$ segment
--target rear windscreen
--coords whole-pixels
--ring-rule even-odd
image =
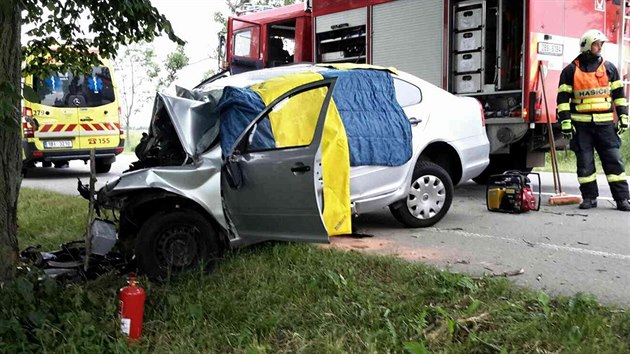
[[[92,71],[91,75],[74,75],[70,73],[51,73],[50,76],[42,77],[34,77],[33,82],[33,88],[37,95],[38,103],[49,106],[58,107],[95,107],[105,105],[115,101],[115,96],[110,71],[107,67],[94,67]]]

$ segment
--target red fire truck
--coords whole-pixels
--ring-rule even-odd
[[[484,107],[488,137],[491,143],[491,163],[484,175],[510,169],[525,169],[544,165],[544,152],[550,148],[547,132],[547,120],[556,123],[556,92],[561,69],[579,54],[579,38],[587,29],[599,29],[608,36],[609,42],[604,48],[603,57],[617,65],[625,81],[628,70],[627,60],[630,56],[630,38],[626,0],[326,0],[313,0],[303,3],[229,18],[226,61],[232,72],[307,61],[322,63],[347,62],[392,66],[415,75],[455,94],[477,97]],[[556,130],[556,147],[564,147],[567,143]]]

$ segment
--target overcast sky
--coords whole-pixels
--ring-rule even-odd
[[[190,59],[190,63],[194,63],[207,58],[211,55],[218,44],[217,35],[222,26],[213,22],[214,13],[219,11],[227,14],[227,7],[223,0],[151,0],[151,2],[158,10],[170,20],[176,34],[181,38],[186,41],[185,51]],[[167,37],[157,38],[154,44],[158,53],[164,56],[175,49],[175,44],[171,42]]]

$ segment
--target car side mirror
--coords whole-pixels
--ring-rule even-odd
[[[223,169],[224,174],[225,172],[227,182],[232,189],[239,189],[243,183],[243,179],[241,171],[238,163],[241,159],[240,151],[235,151],[230,155],[228,156],[224,164]]]

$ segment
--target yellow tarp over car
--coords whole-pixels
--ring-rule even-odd
[[[329,236],[351,234],[350,181],[350,165],[348,141],[343,123],[333,100],[331,100],[326,117],[321,145],[323,182],[323,220]],[[289,146],[298,146],[311,144],[323,102],[326,96],[326,88],[320,88],[292,97],[280,109],[270,113],[270,123],[277,148]],[[321,74],[309,72],[277,77],[248,88],[257,93],[267,106],[287,91],[302,85],[324,79]]]

